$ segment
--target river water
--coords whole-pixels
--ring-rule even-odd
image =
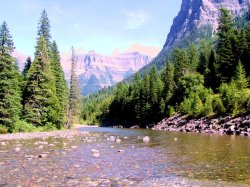
[[[250,139],[246,137],[234,136],[200,134],[131,129],[100,128],[88,127],[83,127],[81,130],[90,132],[88,136],[74,137],[70,139],[56,139],[52,138],[45,140],[33,140],[11,141],[4,146],[0,146],[0,186],[14,186],[18,185],[29,186],[250,186]],[[100,156],[96,158],[92,156],[91,149],[99,150]],[[150,143],[145,143],[141,140],[145,135],[150,137]],[[111,136],[121,139],[120,143],[108,140]],[[46,158],[36,158],[41,153],[47,154]],[[17,146],[21,147],[20,151],[14,151]]]

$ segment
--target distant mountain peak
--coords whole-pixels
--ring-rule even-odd
[[[87,95],[96,92],[102,88],[106,87],[111,86],[121,81],[137,71],[144,66],[150,63],[153,60],[149,57],[141,54],[137,52],[132,52],[121,54],[114,56],[101,55],[94,51],[90,51],[85,54],[76,52],[77,66],[77,73],[79,76],[83,95]],[[62,55],[65,58],[62,58],[62,64],[64,68],[66,75],[68,80],[70,76],[70,68],[68,65],[71,57],[66,57]]]

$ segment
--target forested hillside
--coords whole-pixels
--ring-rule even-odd
[[[105,120],[101,119],[95,120],[91,119],[92,122],[112,122],[115,124],[122,124],[126,126],[130,126],[134,124],[139,124],[142,126],[156,122],[167,116],[171,116],[177,111],[195,118],[203,116],[226,115],[236,116],[245,114],[250,112],[250,92],[249,88],[250,66],[250,27],[248,23],[249,17],[247,13],[240,19],[235,20],[227,9],[221,9],[221,16],[219,20],[219,27],[217,35],[212,39],[201,41],[198,46],[191,43],[185,48],[175,48],[171,56],[166,56],[166,65],[159,74],[154,66],[147,75],[142,77],[137,73],[132,83],[119,83],[115,91],[114,96],[106,96],[105,102],[112,100],[107,114]],[[84,114],[84,120],[89,120],[88,116]],[[107,103],[105,105],[107,109]],[[103,99],[98,102],[100,103]]]

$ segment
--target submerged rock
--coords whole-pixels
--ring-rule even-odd
[[[143,139],[144,144],[145,143],[148,143],[150,140],[151,139],[147,136],[146,135]]]

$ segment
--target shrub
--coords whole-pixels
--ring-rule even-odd
[[[226,110],[224,106],[220,97],[218,96],[216,96],[213,98],[212,105],[214,112],[218,114],[219,115],[221,115],[225,113],[226,111]]]
[[[17,121],[14,126],[12,132],[34,132],[36,129],[36,127],[31,124],[28,123],[24,121]]]
[[[171,117],[175,115],[175,110],[173,106],[169,106],[168,109],[167,114],[170,118]]]
[[[191,104],[192,109],[191,114],[193,117],[197,117],[200,116],[203,110],[203,105],[201,100],[198,94],[194,94],[193,97],[192,106]]]
[[[192,106],[190,99],[186,98],[184,98],[184,100],[180,105],[180,111],[185,114],[189,114],[189,113],[191,109],[191,104]]]
[[[209,116],[213,114],[213,105],[212,104],[213,100],[211,96],[207,97],[207,98],[204,104],[202,111],[202,115],[205,116]]]
[[[7,134],[8,132],[8,128],[6,126],[0,125],[0,134]]]

